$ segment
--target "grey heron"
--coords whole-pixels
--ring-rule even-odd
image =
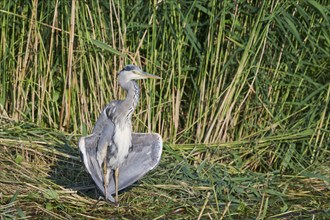
[[[133,112],[137,106],[140,92],[139,87],[136,80],[149,78],[162,79],[160,77],[144,72],[139,68],[133,65],[127,65],[119,73],[118,77],[119,85],[127,92],[126,99],[112,101],[102,111],[93,129],[92,134],[79,138],[79,148],[82,160],[88,172],[98,188],[107,200],[118,203],[118,191],[124,189],[143,177],[149,171],[155,168],[159,163],[162,152],[162,139],[160,135],[156,133],[133,133],[132,130],[131,120]],[[115,199],[111,195],[115,193]]]

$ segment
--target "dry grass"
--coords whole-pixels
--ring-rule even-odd
[[[231,165],[227,163],[210,163],[205,160],[200,161],[196,157],[193,164],[191,158],[195,157],[194,150],[176,150],[165,144],[164,154],[160,164],[155,171],[149,174],[142,180],[120,194],[120,206],[116,207],[103,201],[96,204],[98,196],[93,184],[82,166],[76,145],[77,137],[26,123],[17,123],[2,117],[0,135],[0,203],[0,213],[1,219],[23,218],[58,219],[107,219],[113,217],[120,219],[231,219],[252,217],[257,219],[270,218],[287,218],[292,219],[304,217],[322,219],[329,217],[330,204],[329,163],[319,164],[316,171],[313,166],[296,175],[282,175],[277,172],[261,173],[246,171],[237,164]],[[233,157],[225,147],[220,147],[223,162]]]

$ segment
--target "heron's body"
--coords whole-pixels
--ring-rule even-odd
[[[115,168],[119,167],[119,164],[121,164],[124,162],[128,155],[131,144],[132,133],[131,126],[127,126],[127,125],[122,126],[116,125],[114,130],[118,130],[118,133],[114,135],[114,143],[117,148],[118,148],[117,157],[116,157],[112,159],[110,157],[109,164],[110,166]]]
[[[110,168],[118,168],[119,164],[123,163],[129,152],[131,146],[132,138],[132,128],[131,121],[132,115],[138,103],[139,93],[139,87],[135,81],[125,82],[120,81],[120,83],[127,93],[127,96],[125,100],[115,101],[111,102],[103,111],[109,120],[106,125],[111,127],[111,129],[106,129],[113,131],[113,138],[107,144],[107,150],[103,150],[99,161],[104,161],[107,151],[110,151],[107,166]],[[109,136],[109,134],[106,135]]]
[[[128,83],[125,89],[127,93],[126,99],[122,101],[118,101],[116,107],[114,107],[113,111],[110,115],[115,126],[114,129],[117,132],[114,132],[113,141],[118,150],[117,157],[118,158],[110,159],[110,166],[116,167],[120,164],[124,162],[125,159],[128,155],[132,140],[132,128],[131,121],[132,115],[138,103],[139,95],[139,88],[135,80]]]
[[[132,65],[128,65],[119,73],[119,83],[122,88],[126,90],[127,95],[125,100],[112,101],[105,107],[95,125],[92,135],[81,138],[79,142],[79,148],[82,154],[82,158],[85,165],[99,189],[104,193],[107,200],[114,201],[111,195],[113,192],[109,186],[111,184],[113,171],[115,171],[116,193],[116,201],[117,197],[118,188],[125,187],[133,183],[158,164],[162,150],[161,137],[157,134],[137,134],[132,137],[132,128],[131,121],[132,115],[137,105],[139,97],[139,88],[134,79],[153,78],[158,78],[150,74],[144,73],[138,68]],[[122,179],[118,177],[119,170],[125,172]],[[133,159],[141,163],[135,165]],[[144,151],[140,148],[144,146]]]

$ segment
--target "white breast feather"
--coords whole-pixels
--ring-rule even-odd
[[[129,149],[131,145],[132,138],[131,133],[131,127],[132,126],[128,125],[121,127],[119,125],[115,125],[115,132],[114,139],[114,143],[118,148],[118,153],[116,158],[114,158],[110,159],[110,165],[116,167],[120,164],[124,162],[125,158],[128,154],[129,153]]]

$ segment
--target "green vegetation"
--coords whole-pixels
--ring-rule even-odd
[[[163,218],[222,219],[307,218],[325,219],[330,217],[329,163],[330,149],[330,10],[328,1],[305,0],[280,2],[276,1],[123,1],[45,1],[32,0],[28,1],[1,1],[0,6],[1,29],[0,46],[0,215],[3,219],[36,217],[60,219],[93,218]],[[103,202],[95,204],[97,198],[93,185],[82,166],[77,148],[77,139],[82,134],[89,133],[102,108],[111,100],[121,98],[125,95],[117,85],[116,74],[124,65],[131,62],[151,73],[162,76],[164,80],[143,82],[140,103],[133,119],[135,131],[151,131],[161,133],[165,142],[164,156],[158,169],[120,196],[123,206],[116,208]]]

